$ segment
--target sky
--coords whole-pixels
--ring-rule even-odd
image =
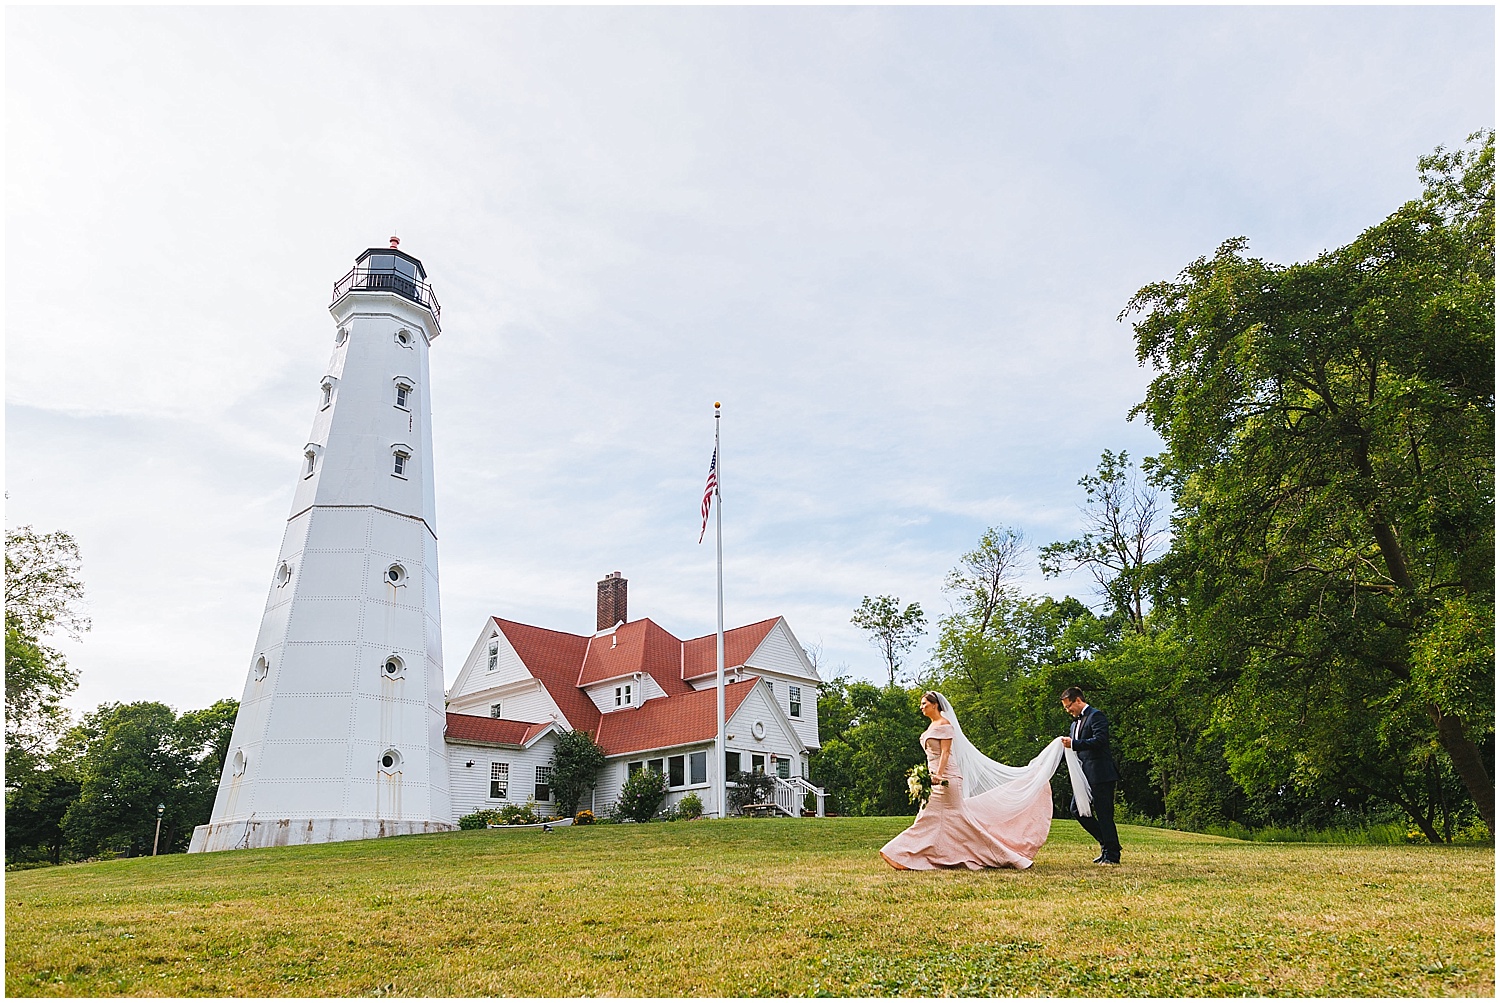
[[[1495,27],[1492,7],[8,8],[5,35],[6,526],[71,532],[81,546],[92,631],[60,646],[82,678],[69,706],[157,699],[184,711],[241,694],[331,343],[330,289],[359,253],[396,235],[425,265],[444,312],[430,371],[445,660],[450,684],[489,614],[580,634],[593,631],[595,581],[617,569],[629,580],[630,610],[685,638],[715,629],[713,534],[699,546],[699,506],[721,400],[726,625],[783,615],[830,675],[883,680],[883,663],[849,616],[866,594],[919,602],[934,621],[950,609],[943,578],[990,525],[1014,528],[1032,543],[1022,588],[1101,603],[1086,575],[1044,580],[1034,550],[1082,531],[1080,479],[1107,449],[1149,456],[1161,443],[1130,411],[1151,379],[1119,314],[1133,293],[1242,234],[1256,257],[1291,263],[1345,243],[1419,193],[1416,159],[1495,123]],[[919,673],[933,635],[908,660]]]

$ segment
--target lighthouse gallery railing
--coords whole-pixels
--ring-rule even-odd
[[[365,266],[357,266],[334,283],[332,302],[336,302],[351,290],[373,290],[393,292],[429,309],[440,325],[441,319],[441,308],[430,285],[392,268],[372,268]]]

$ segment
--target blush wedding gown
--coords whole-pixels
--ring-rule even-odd
[[[986,758],[968,742],[946,698],[939,694],[939,705],[947,722],[933,722],[920,738],[930,772],[937,775],[941,740],[952,739],[946,774],[948,786],[936,786],[911,826],[887,843],[880,852],[885,861],[897,869],[921,870],[943,868],[1029,868],[1049,833],[1053,809],[1050,778],[1066,758],[1082,814],[1089,814],[1088,788],[1073,752],[1062,748],[1061,738],[1055,739],[1026,767],[1009,767]]]

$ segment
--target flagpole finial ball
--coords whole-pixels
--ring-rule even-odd
[[[715,409],[719,409],[721,407],[721,403],[717,401],[714,404]]]

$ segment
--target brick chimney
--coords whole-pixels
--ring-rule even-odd
[[[614,571],[598,582],[597,605],[597,630],[606,630],[627,619],[627,582],[620,571]]]

